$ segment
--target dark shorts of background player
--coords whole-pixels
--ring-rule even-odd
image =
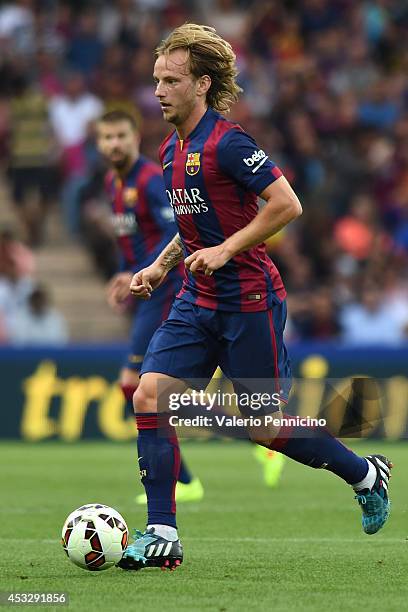
[[[133,319],[131,333],[130,352],[125,360],[124,367],[137,372],[141,370],[143,359],[153,335],[168,316],[174,299],[181,287],[182,279],[179,275],[168,275],[166,280],[157,290],[152,293],[151,299],[146,301],[136,300],[136,310]]]
[[[197,306],[181,299],[176,299],[168,318],[156,332],[149,345],[143,364],[141,373],[154,372],[166,374],[175,378],[185,380],[190,387],[205,388],[218,366],[233,383],[237,394],[249,387],[252,392],[271,390],[278,394],[282,401],[287,401],[291,385],[291,366],[283,339],[287,310],[285,301],[277,301],[270,310],[250,313],[217,311]],[[275,412],[279,408],[276,404],[270,407],[269,412]],[[254,381],[252,387],[249,379]]]
[[[53,200],[56,196],[58,185],[58,173],[54,167],[39,166],[37,167],[16,167],[10,169],[9,174],[11,185],[13,201],[18,206],[24,206],[31,191],[37,190],[43,203],[47,203]]]

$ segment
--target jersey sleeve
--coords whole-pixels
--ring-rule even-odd
[[[282,174],[281,170],[271,161],[266,153],[256,144],[255,140],[239,128],[232,128],[222,137],[218,144],[217,151],[218,164],[222,171],[242,186],[246,190],[254,192],[258,195],[270,184],[279,178]]]

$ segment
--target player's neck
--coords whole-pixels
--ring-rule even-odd
[[[140,157],[139,153],[137,154],[136,154],[130,158],[128,164],[122,168],[118,169],[116,169],[116,171],[120,178],[122,178],[126,177],[129,172],[134,165]]]
[[[200,105],[192,111],[184,123],[180,125],[176,126],[176,131],[179,138],[182,141],[186,140],[191,133],[199,123],[209,107],[206,105]]]

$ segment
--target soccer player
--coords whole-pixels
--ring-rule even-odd
[[[107,287],[108,302],[115,311],[122,312],[128,304],[130,282],[134,273],[152,263],[175,233],[174,215],[166,196],[160,166],[139,154],[140,137],[134,118],[123,110],[114,110],[103,115],[97,126],[98,148],[111,167],[105,178],[106,190],[112,205],[112,219],[120,254],[120,270],[112,279]],[[128,407],[133,411],[133,395],[139,383],[139,374],[144,355],[153,334],[167,316],[174,298],[181,285],[181,272],[175,267],[150,301],[139,303],[134,316],[131,335],[131,351],[120,373],[119,382]],[[199,479],[192,477],[185,462],[181,460],[181,468],[178,476],[177,501],[199,501],[203,496],[203,488]],[[135,498],[138,504],[146,503],[145,493]]]
[[[173,212],[166,195],[160,167],[139,154],[140,137],[133,116],[121,110],[114,110],[105,114],[98,122],[98,148],[112,168],[106,175],[106,189],[112,204],[112,219],[120,253],[120,270],[112,279],[108,286],[108,301],[114,311],[121,312],[126,308],[130,294],[129,286],[134,272],[144,267],[154,260],[176,231]],[[120,373],[120,385],[129,408],[133,410],[133,395],[139,383],[139,374],[144,355],[153,334],[168,314],[173,300],[181,286],[182,276],[176,267],[150,301],[139,304],[133,320],[131,339],[131,351]],[[184,461],[182,461],[176,491],[177,502],[192,502],[201,500],[204,492],[200,479],[192,477]],[[258,447],[261,452],[256,452],[255,457],[262,464],[265,484],[270,487],[277,486],[283,466],[283,455]],[[142,493],[135,498],[138,504],[146,504],[146,494]],[[245,438],[245,433],[239,432],[240,437]]]
[[[230,44],[218,36],[213,28],[187,23],[175,30],[159,45],[154,70],[156,93],[165,119],[176,127],[159,148],[168,197],[175,213],[179,232],[151,265],[135,274],[131,284],[132,293],[142,299],[151,299],[172,269],[185,258],[184,282],[167,320],[154,335],[143,363],[140,384],[134,396],[138,438],[139,465],[148,500],[148,519],[145,533],[136,532],[135,541],[126,550],[119,566],[127,570],[153,566],[175,569],[182,562],[183,553],[176,526],[174,491],[179,467],[179,453],[176,433],[166,414],[158,411],[158,400],[162,400],[164,386],[182,393],[189,379],[210,379],[218,364],[239,390],[243,379],[269,379],[275,382],[282,401],[287,399],[290,367],[283,337],[286,313],[285,291],[279,272],[266,254],[263,242],[301,214],[301,205],[281,171],[239,126],[226,120],[223,115],[238,98],[235,57]],[[382,455],[358,456],[323,429],[283,425],[274,429],[266,427],[251,429],[250,434],[256,442],[313,468],[325,468],[352,485],[363,513],[363,528],[366,533],[374,533],[382,527],[389,515],[387,488],[392,464]],[[265,206],[258,212],[257,195],[266,201]],[[278,406],[275,418],[283,418]]]

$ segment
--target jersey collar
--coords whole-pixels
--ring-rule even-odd
[[[204,128],[208,121],[218,116],[218,114],[215,110],[210,107],[208,107],[206,111],[200,120],[195,127],[189,134],[185,140],[178,139],[182,147],[186,142],[190,141],[195,137],[199,135]]]

